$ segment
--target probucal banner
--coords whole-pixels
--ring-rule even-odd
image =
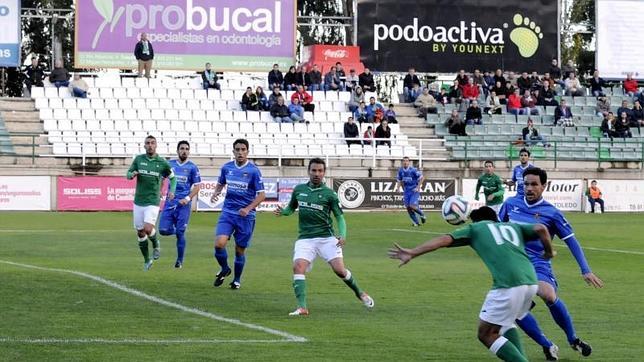
[[[552,59],[558,57],[558,0],[517,1],[479,0],[358,0],[358,42],[361,49],[361,60],[366,66],[378,71],[406,71],[410,66],[424,72],[455,72],[461,69],[471,72],[476,69],[493,71],[498,68],[515,71],[536,71],[541,74],[547,71]]]

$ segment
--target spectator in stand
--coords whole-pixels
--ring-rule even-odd
[[[388,121],[389,124],[398,124],[397,118],[396,117],[396,113],[394,109],[394,104],[389,104],[388,108],[385,112],[384,115],[384,119]]]
[[[522,72],[521,76],[518,78],[517,82],[517,86],[520,90],[520,94],[524,94],[526,90],[531,90],[532,86],[532,81],[527,72]]]
[[[501,103],[499,98],[494,91],[491,91],[486,100],[484,111],[485,112],[490,115],[495,114],[502,114],[502,111],[503,107]]]
[[[348,103],[348,107],[351,112],[354,113],[357,108],[359,107],[360,103],[364,103],[365,99],[365,95],[360,86],[359,85],[355,87],[351,93],[351,95],[350,99]]]
[[[449,103],[449,96],[445,88],[441,87],[441,88],[438,94],[435,96],[434,97],[438,103],[443,105],[443,106],[448,103]]]
[[[515,89],[513,93],[508,97],[507,104],[507,109],[508,113],[515,115],[519,115],[524,113],[523,112],[521,102],[521,97],[519,93],[519,89]]]
[[[548,82],[550,86],[554,86],[556,84],[550,75],[550,73],[549,72],[545,72],[542,81],[543,82],[547,81]]]
[[[289,118],[294,122],[301,122],[299,123],[305,122],[304,115],[304,109],[300,103],[300,99],[297,97],[291,99],[291,103],[288,107],[289,114]]]
[[[373,74],[371,73],[369,68],[365,68],[363,73],[359,75],[359,84],[363,89],[366,92],[375,92],[376,90]]]
[[[253,91],[251,87],[247,87],[245,92],[240,103],[243,111],[261,111],[261,106],[258,99],[256,94]]]
[[[255,94],[259,103],[260,109],[262,111],[268,111],[270,108],[268,99],[261,86],[257,86],[255,92]]]
[[[548,147],[549,146],[543,136],[539,134],[538,130],[534,127],[533,120],[529,118],[527,122],[527,126],[523,128],[522,133],[522,139],[525,143],[525,144],[529,146],[533,146],[541,142],[544,147]]]
[[[616,113],[618,117],[623,113],[621,112],[626,112],[626,113],[630,119],[631,115],[632,110],[628,107],[628,101],[626,100],[622,100],[621,106],[618,108]]]
[[[207,89],[213,88],[220,91],[220,86],[218,82],[217,83],[218,78],[215,71],[211,70],[211,63],[205,63],[205,70],[201,73],[202,81],[202,86],[204,90],[209,90]]]
[[[553,58],[548,72],[554,82],[564,87],[565,85],[561,78],[562,78],[562,74],[561,70],[558,65],[558,60],[555,58]]]
[[[603,78],[599,77],[599,71],[595,70],[593,74],[593,78],[591,78],[590,83],[590,87],[591,93],[594,97],[598,97],[606,95],[604,94],[603,88],[607,86],[606,82]]]
[[[418,94],[413,95],[412,91],[415,89],[415,85],[420,85],[421,83],[419,77],[415,73],[415,68],[410,67],[407,74],[405,76],[403,82],[403,87],[404,101],[407,103],[413,103],[418,95]]]
[[[536,71],[533,71],[530,77],[531,84],[531,88],[529,89],[532,91],[538,90],[541,88],[542,82]]]
[[[514,93],[516,88],[515,87],[510,80],[505,83],[505,94],[507,98],[508,98]]]
[[[456,104],[461,104],[463,95],[462,94],[462,90],[459,84],[458,80],[454,80],[453,84],[449,89],[447,93],[448,99],[449,99],[449,103]]]
[[[72,82],[69,86],[70,92],[74,97],[83,98],[87,98],[87,95],[89,88],[88,84],[80,77],[80,74],[76,73],[73,78]]]
[[[554,126],[574,126],[573,119],[573,115],[571,111],[570,107],[568,107],[567,102],[562,98],[560,105],[555,110],[555,121]]]
[[[604,118],[600,127],[601,130],[604,137],[612,139],[617,136],[617,134],[615,130],[616,126],[616,120],[613,113],[609,112],[607,116]]]
[[[284,122],[292,122],[290,117],[290,113],[288,108],[284,102],[284,97],[280,96],[277,100],[277,103],[273,104],[270,110],[270,113],[274,120],[274,121],[279,123]]]
[[[357,74],[356,73],[355,69],[350,69],[349,74],[346,78],[346,90],[351,91],[357,87],[359,87],[359,78]]]
[[[631,127],[637,127],[639,131],[639,129],[643,126],[644,126],[644,110],[639,101],[640,100],[636,100],[634,103],[633,109],[631,111]]]
[[[595,107],[596,115],[599,116],[606,117],[610,111],[611,107],[610,102],[605,95],[602,95],[597,98],[596,109]]]
[[[317,64],[314,64],[312,69],[307,73],[310,83],[309,87],[309,91],[315,91],[324,90],[322,80],[322,76]]]
[[[412,90],[411,88],[409,91],[409,99],[411,102],[409,103],[414,103],[418,97],[418,96],[422,94],[423,88],[421,88],[419,84],[413,84]]]
[[[291,99],[292,103],[295,98],[299,98],[299,102],[306,112],[315,112],[315,106],[312,102],[314,98],[307,92],[303,86],[298,86],[296,92],[292,94]]]
[[[470,103],[478,100],[480,94],[479,92],[479,88],[474,82],[474,80],[471,76],[468,80],[466,85],[462,87],[463,107],[469,107]]]
[[[272,69],[268,74],[268,79],[269,89],[271,90],[276,87],[278,87],[282,88],[284,83],[284,79],[282,73],[279,69],[279,65],[278,64],[274,64]]]
[[[474,82],[474,84],[478,86],[480,92],[484,92],[484,90],[487,86],[485,82],[484,76],[481,73],[479,69],[475,69],[474,73],[471,78],[473,78]]]
[[[465,122],[461,119],[458,111],[455,109],[451,111],[451,115],[444,124],[448,129],[448,132],[453,135],[463,136],[467,136],[465,128],[466,128]]]
[[[343,90],[341,86],[342,84],[340,79],[336,72],[336,67],[332,66],[327,74],[325,75],[324,80],[324,86],[326,91],[341,91]]]
[[[458,82],[459,87],[463,87],[467,85],[469,77],[466,74],[464,69],[461,69],[454,80]]]
[[[507,97],[505,93],[506,92],[506,88],[505,87],[500,81],[496,81],[495,84],[491,90],[494,94],[498,97],[501,104],[507,104]]]
[[[637,80],[633,79],[633,74],[628,72],[626,78],[623,83],[624,93],[624,94],[630,96],[630,97],[634,97],[637,95],[638,91],[638,85]]]
[[[369,125],[363,135],[363,145],[371,145],[375,137],[375,133],[372,126],[370,125]]]
[[[640,104],[644,106],[644,88],[639,94],[637,98],[636,98],[640,103]]]
[[[589,188],[585,193],[587,197],[591,207],[591,213],[595,213],[595,203],[598,203],[600,206],[601,213],[604,213],[604,202],[602,198],[602,193],[597,184],[597,180],[592,180]]]
[[[386,119],[382,119],[381,124],[376,128],[375,135],[376,140],[377,138],[376,144],[377,146],[386,145],[390,147],[391,147],[391,130]],[[380,139],[382,140],[377,140]]]
[[[505,85],[507,81],[504,75],[503,76],[503,72],[501,69],[497,69],[495,72],[494,77],[494,84],[497,84],[495,83],[500,82],[502,87],[505,87]],[[496,94],[499,95],[499,93]]]
[[[306,90],[310,84],[310,80],[307,72],[305,66],[299,65],[301,66],[296,67],[296,85],[299,86],[303,86]]]
[[[348,117],[348,119],[346,123],[345,121],[344,128],[344,138],[351,138],[351,140],[347,139],[346,142],[349,147],[352,144],[360,144],[362,143],[358,140],[359,136],[359,131],[358,126],[355,122],[353,117]]]
[[[32,86],[40,87],[44,86],[43,82],[44,78],[44,69],[39,63],[37,55],[31,58],[31,65],[27,66],[24,72],[25,80],[25,85],[30,95]]]
[[[573,60],[568,60],[567,64],[562,67],[562,78],[565,79],[569,78],[571,73],[577,73]]]
[[[630,130],[630,119],[627,113],[626,112],[622,112],[621,114],[620,112],[620,118],[616,121],[615,126],[615,131],[618,137],[625,138],[632,138],[632,134]]]
[[[557,107],[560,104],[555,100],[556,94],[554,83],[549,82],[548,80],[543,80],[543,87],[540,89],[539,94],[537,101],[537,104],[541,106],[553,106]]]
[[[535,97],[531,94],[530,90],[525,90],[524,93],[523,97],[521,99],[521,106],[523,109],[523,114],[532,115],[540,115],[540,111],[538,107],[536,105],[536,101]]]
[[[375,97],[370,97],[369,103],[366,107],[367,118],[368,122],[373,123],[375,122],[378,123],[382,121],[384,117],[384,107],[380,103],[376,102]]]
[[[419,113],[419,117],[425,119],[428,113],[437,114],[437,107],[435,98],[430,94],[429,90],[425,88],[422,93],[422,94],[417,97],[413,105],[418,108]]]
[[[278,86],[274,86],[268,100],[269,111],[272,106],[272,105],[277,103],[278,96],[279,97],[283,96],[282,95],[280,91],[280,87]]]
[[[70,76],[68,71],[63,66],[63,62],[60,60],[55,60],[55,67],[52,71],[49,76],[49,81],[58,88],[63,87],[69,87],[69,80]]]
[[[341,62],[336,62],[335,66],[336,68],[336,72],[342,83],[342,87],[344,90],[345,86],[346,78],[346,73]]]
[[[471,103],[467,110],[466,115],[466,123],[467,125],[471,125],[475,124],[478,125],[482,125],[482,113],[480,108],[478,105],[478,101],[475,100],[471,102]]]
[[[571,96],[575,97],[576,96],[584,96],[585,94],[584,90],[581,85],[574,72],[571,72],[565,82],[565,94]]]
[[[486,97],[494,86],[496,82],[493,75],[490,71],[485,71],[483,77],[485,86],[484,87],[484,91],[486,95]],[[487,87],[487,92],[486,90]]]
[[[138,77],[142,77],[145,71],[145,78],[150,78],[150,75],[154,57],[154,52],[152,44],[148,41],[146,33],[141,33],[140,37],[140,41],[136,44],[134,52],[135,57],[138,63]]]
[[[297,79],[296,70],[295,66],[290,66],[288,71],[284,76],[284,86],[287,92],[288,91],[293,91],[297,89]]]
[[[354,119],[358,121],[361,124],[365,122],[368,122],[367,111],[366,106],[364,101],[360,101],[358,108],[354,111]]]

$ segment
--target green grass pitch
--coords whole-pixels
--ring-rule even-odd
[[[408,247],[452,229],[433,212],[425,226],[412,230],[406,213],[347,213],[348,233],[344,259],[361,287],[375,297],[376,309],[368,311],[320,259],[307,277],[310,317],[288,317],[296,305],[291,285],[291,261],[298,217],[278,218],[266,213],[259,215],[240,290],[234,290],[212,287],[213,275],[219,269],[212,255],[213,230],[218,213],[194,213],[187,233],[188,245],[184,269],[174,270],[175,238],[162,238],[162,256],[148,273],[142,272],[142,263],[129,213],[2,213],[0,222],[0,361],[200,361],[204,360],[275,361],[332,360],[400,361],[423,360],[446,361],[495,361],[494,357],[475,339],[479,308],[491,284],[490,274],[470,248],[444,249],[420,258],[401,268],[386,256],[386,250],[395,240]],[[556,240],[558,255],[553,262],[560,284],[560,296],[569,307],[579,335],[595,348],[589,361],[637,361],[644,357],[644,227],[641,214],[607,214],[597,215],[569,213],[569,217],[593,269],[605,281],[605,288],[596,291],[585,284],[569,251]],[[560,360],[577,361],[583,358],[567,346],[564,334],[555,324],[543,303],[539,300],[534,311],[546,334],[561,348]],[[62,269],[90,274],[158,299],[151,300],[76,274],[17,266],[6,261],[47,268]],[[540,347],[521,334],[531,360],[544,360]],[[220,318],[242,321],[258,328],[236,325]],[[286,333],[287,337],[259,329],[263,327]],[[287,335],[306,338],[306,342],[294,342]],[[165,301],[186,309],[180,310]]]

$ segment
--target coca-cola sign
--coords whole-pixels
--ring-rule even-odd
[[[326,49],[323,53],[325,59],[331,58],[334,59],[342,59],[347,57],[348,53],[346,50],[342,49],[333,50],[329,49]]]

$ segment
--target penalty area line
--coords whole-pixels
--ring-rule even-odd
[[[221,316],[212,313],[189,307],[157,297],[97,276],[79,271],[44,267],[1,260],[0,263],[11,265],[19,267],[38,270],[71,274],[95,281],[121,291],[158,304],[188,313],[197,315],[214,320],[231,324],[266,333],[284,338],[284,340],[277,340],[280,342],[307,342],[306,338],[298,336],[274,329]]]
[[[155,345],[186,344],[224,344],[228,343],[235,344],[250,344],[291,343],[295,341],[285,339],[277,340],[256,340],[252,339],[246,340],[232,340],[210,339],[174,339],[170,340],[160,339],[114,339],[92,338],[75,338],[71,339],[49,338],[0,338],[0,343],[11,344],[105,344],[109,345],[124,344],[151,344]]]

